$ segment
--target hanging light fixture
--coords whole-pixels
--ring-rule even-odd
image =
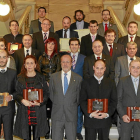
[[[135,6],[134,4],[134,10],[135,14],[140,15],[140,2],[139,0],[136,4]]]
[[[3,1],[0,1],[0,14],[1,16],[5,16],[10,12],[10,8],[8,4]]]

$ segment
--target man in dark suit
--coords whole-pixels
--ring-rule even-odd
[[[140,123],[136,121],[130,121],[130,118],[127,113],[127,107],[140,107],[140,72],[140,61],[138,60],[133,60],[132,62],[131,60],[129,67],[129,71],[131,74],[131,75],[121,78],[119,82],[117,87],[118,99],[117,109],[120,117],[121,119],[121,129],[120,140],[130,140],[132,131],[133,129],[134,136],[134,140],[139,140],[140,138]],[[133,115],[136,116],[137,114]]]
[[[79,39],[75,38],[71,38],[69,41],[69,45],[71,50],[70,56],[71,54],[72,60],[72,65],[71,70],[76,73],[80,75],[82,78],[83,76],[83,67],[85,56],[81,54],[78,53],[78,51],[80,47],[80,43]],[[78,140],[82,140],[83,138],[81,134],[82,129],[83,125],[83,114],[81,110],[80,106],[78,106],[78,114],[77,129],[77,138]]]
[[[99,24],[99,28],[97,33],[102,36],[104,37],[104,34],[107,29],[113,29],[116,33],[115,41],[117,44],[118,36],[118,29],[116,25],[116,24],[111,23],[109,22],[110,16],[110,11],[108,9],[104,9],[102,12],[102,16],[103,22]]]
[[[91,55],[85,58],[84,62],[83,71],[83,75],[84,79],[86,79],[92,77],[94,75],[93,66],[95,62],[97,59],[101,59],[105,61],[106,63],[106,69],[104,73],[105,78],[106,77],[111,77],[109,78],[114,79],[114,65],[111,57],[107,55],[102,54],[103,48],[102,42],[98,40],[97,40],[95,41],[94,41],[92,45],[92,49],[94,53],[94,54]]]
[[[43,19],[47,18],[46,17],[46,8],[44,7],[40,7],[38,10],[38,16],[39,18],[35,20],[32,20],[30,25],[29,34],[32,34],[36,32],[42,31],[41,22],[42,24]],[[50,22],[51,26],[49,30],[50,32],[54,32],[54,24],[51,20]]]
[[[114,42],[116,36],[116,32],[112,29],[109,29],[105,31],[105,37],[106,43],[104,45],[103,50],[103,54],[108,55],[110,55],[111,56],[114,63],[114,67],[115,65],[115,64],[117,57],[125,55],[125,53],[124,46],[120,44]]]
[[[88,79],[87,79],[82,82],[80,96],[80,104],[84,114],[85,138],[85,140],[96,140],[97,134],[98,132],[98,136],[99,140],[108,140],[109,136],[109,133],[111,125],[111,117],[113,114],[116,108],[117,104],[117,92],[115,84],[115,82],[109,78],[104,77],[104,73],[106,68],[104,60],[97,60],[94,65],[93,67],[94,71],[94,75]],[[104,112],[102,113],[98,111],[100,110],[96,110],[91,113],[88,113],[88,107],[87,105],[88,99],[108,99],[108,112]]]
[[[137,51],[136,56],[140,57],[140,37],[136,35],[138,34],[136,34],[138,30],[138,23],[134,22],[136,21],[132,21],[128,23],[128,29],[127,27],[128,33],[129,34],[118,39],[118,43],[124,45],[125,49],[127,47],[127,43],[133,41],[131,42],[135,42],[137,45]]]
[[[65,16],[62,21],[62,23],[63,29],[57,31],[54,33],[58,34],[59,38],[73,38],[71,37],[79,38],[78,33],[75,31],[70,30],[71,20],[71,18],[67,16]]]
[[[35,49],[34,49],[30,46],[32,46],[32,39],[31,35],[26,34],[26,35],[23,36],[23,40],[24,48],[20,49],[16,51],[15,50],[14,57],[16,65],[17,73],[18,75],[21,71],[21,69],[23,64],[24,58],[28,55],[34,55],[38,61],[39,56],[41,55],[39,51]]]
[[[93,54],[92,47],[92,43],[96,40],[100,40],[102,43],[103,45],[105,42],[105,41],[104,37],[101,36],[97,34],[98,26],[98,22],[95,20],[91,20],[89,24],[90,33],[88,35],[84,36],[81,38],[81,42],[80,53],[86,56],[89,56]]]
[[[74,18],[76,22],[72,23],[70,27],[71,30],[82,29],[88,29],[89,23],[88,23],[84,21],[85,17],[85,16],[82,10],[76,10],[75,13]]]
[[[44,19],[41,24],[42,30],[42,31],[37,32],[33,34],[33,42],[32,47],[35,49],[39,50],[42,55],[45,50],[46,43],[47,39],[51,37],[55,39],[56,39],[57,43],[58,51],[58,53],[60,49],[59,46],[59,39],[57,34],[49,31],[49,30],[51,26],[50,21],[48,19]]]
[[[15,111],[15,101],[13,99],[13,93],[15,92],[16,78],[16,71],[12,69],[6,67],[6,66],[8,59],[8,55],[6,51],[4,50],[0,50],[0,93],[2,93],[6,94],[6,92],[10,94],[5,98],[8,103],[8,106],[1,106],[0,109],[0,127],[2,122],[3,123],[4,129],[4,134],[5,140],[13,140],[13,126]],[[3,95],[2,94],[1,97],[1,101],[3,97]],[[3,101],[0,103],[3,104]]]
[[[49,84],[50,94],[50,99],[51,99],[53,104],[52,109],[51,119],[52,121],[52,139],[55,140],[63,140],[64,130],[65,128],[66,135],[68,140],[76,140],[76,136],[77,120],[77,116],[79,101],[79,94],[81,85],[82,77],[75,73],[71,71],[72,61],[72,59],[70,55],[63,55],[61,58],[61,63],[62,71],[52,74],[50,80]]]

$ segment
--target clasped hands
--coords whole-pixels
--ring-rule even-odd
[[[96,111],[91,113],[91,117],[98,119],[103,119],[107,117],[107,113],[103,113],[99,112],[99,110]]]
[[[125,114],[122,118],[124,122],[129,123],[130,122],[130,118],[126,115]]]
[[[12,100],[12,96],[10,95],[9,95],[5,97],[5,100],[8,102]]]
[[[29,101],[24,99],[23,98],[21,102],[26,106],[30,106],[28,107],[33,106],[40,106],[40,103],[39,103],[35,101]]]

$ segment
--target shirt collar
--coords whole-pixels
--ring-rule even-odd
[[[113,42],[112,44],[108,44],[106,41],[107,46],[112,45],[113,48]]]
[[[107,23],[103,22],[104,27],[105,25],[106,23],[108,27],[109,24],[109,20]]]
[[[133,57],[129,57],[127,54],[128,60],[131,60],[129,59]],[[136,60],[136,56],[134,56],[133,59]]]
[[[102,58],[102,52],[100,56],[98,56],[95,54],[94,53],[96,60],[97,58],[98,57]]]
[[[135,39],[136,34],[132,35],[128,34],[129,37],[133,36]]]
[[[67,73],[67,75],[70,75],[71,74],[71,70],[70,69]],[[65,73],[62,69],[62,73],[64,76]]]
[[[100,78],[99,78],[94,74],[95,79],[99,81],[101,81],[102,80],[104,76],[103,76]]]
[[[42,29],[42,33],[44,36],[44,33],[47,33],[48,36],[49,32],[50,31],[44,32]]]
[[[78,52],[74,53],[71,52],[71,56],[76,55],[74,56],[78,57]]]
[[[31,46],[28,50],[26,47],[24,47],[24,51],[29,50],[30,52],[31,50]]]
[[[68,27],[67,31],[71,30],[69,29]],[[63,30],[64,31],[65,31],[64,27]]]
[[[139,80],[139,76],[135,78],[134,76],[131,75],[132,81],[134,81],[134,79],[135,79]]]
[[[7,66],[3,69],[0,68],[0,72],[2,70],[5,70],[6,73],[7,69]]]
[[[91,38],[93,35],[92,33],[90,33]],[[94,34],[95,37],[98,35],[96,34],[98,33]]]
[[[80,21],[77,21],[75,22],[79,24],[84,23],[83,19],[82,21],[78,22]]]

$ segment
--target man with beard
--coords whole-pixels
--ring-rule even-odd
[[[46,12],[47,14],[46,9],[45,7],[40,7],[38,10],[38,16],[39,18],[35,20],[32,20],[30,25],[29,34],[32,34],[36,32],[42,31],[42,29],[41,25],[42,21],[46,18]],[[50,20],[51,26],[49,30],[50,32],[54,32],[54,23],[51,21]]]
[[[71,37],[79,38],[78,33],[75,31],[71,31],[70,28],[71,22],[71,18],[67,16],[65,16],[62,21],[62,23],[63,29],[57,31],[54,33],[58,34],[59,38],[73,38]]]
[[[118,43],[123,44],[125,49],[126,49],[128,41],[129,42],[135,42],[137,45],[137,51],[136,56],[140,57],[140,37],[136,35],[138,34],[136,34],[138,30],[138,23],[134,22],[136,21],[132,21],[128,23],[128,28],[127,29],[128,31],[128,35],[122,37],[118,39]]]
[[[110,11],[108,9],[104,9],[102,12],[102,16],[103,22],[99,24],[98,34],[104,37],[104,32],[108,29],[113,29],[116,33],[115,41],[117,44],[118,36],[118,30],[116,24],[111,23],[109,22],[110,16]]]
[[[3,123],[4,130],[4,134],[5,140],[13,140],[13,135],[12,137],[13,131],[13,126],[15,110],[15,103],[13,99],[13,93],[15,92],[16,76],[16,71],[12,69],[6,67],[8,58],[8,53],[4,50],[0,50],[0,93],[4,93],[5,94],[6,92],[10,94],[5,98],[8,103],[8,106],[1,106],[0,109],[0,124]],[[2,94],[1,97],[2,98],[3,98]],[[3,104],[2,102],[1,104]]]
[[[115,64],[117,57],[125,55],[125,53],[124,46],[120,44],[114,42],[116,36],[116,32],[112,29],[109,29],[105,31],[105,37],[106,43],[104,45],[103,50],[103,54],[108,55],[110,55],[111,56],[114,63],[114,67],[115,65]]]
[[[77,21],[75,22],[72,24],[71,24],[70,28],[71,30],[82,29],[88,29],[89,23],[88,23],[84,21],[85,17],[85,16],[82,10],[76,10],[75,12],[74,19]]]

